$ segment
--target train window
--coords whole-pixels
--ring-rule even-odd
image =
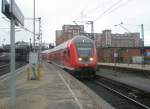
[[[94,56],[93,55],[93,44],[88,42],[84,43],[76,43],[77,50],[79,58],[80,57]]]
[[[76,43],[77,48],[92,48],[93,44],[92,46],[92,43]]]

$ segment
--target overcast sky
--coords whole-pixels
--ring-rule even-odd
[[[111,29],[113,34],[114,33],[121,33],[128,32],[119,26],[115,27],[114,25],[119,24],[123,21],[123,26],[129,30],[131,32],[141,32],[140,26],[137,25],[144,24],[145,41],[145,45],[150,45],[150,12],[150,0],[35,0],[36,2],[36,18],[41,17],[42,19],[42,24],[43,40],[48,43],[54,43],[55,41],[55,30],[59,30],[62,29],[62,25],[67,24],[74,24],[73,21],[80,21],[84,22],[89,21],[94,21],[94,30],[96,33],[100,33],[105,29]],[[0,12],[0,45],[3,43],[9,43],[9,29],[1,29],[2,28],[8,28],[11,26],[10,25],[6,18],[5,20],[1,18],[5,16],[1,13]],[[18,5],[26,18],[33,18],[33,0],[15,0]],[[33,38],[33,35],[31,33],[23,31],[19,31],[21,32],[16,32],[16,41],[22,40],[25,41],[29,41],[29,38]],[[33,21],[31,20],[25,20],[25,27],[33,31]],[[90,33],[90,25],[85,24],[86,23],[76,22],[79,24],[83,24],[85,25],[85,30]],[[38,22],[36,22],[36,33],[38,33]],[[1,7],[1,0],[0,1],[0,9]]]

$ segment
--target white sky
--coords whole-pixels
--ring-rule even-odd
[[[137,25],[144,24],[145,41],[145,45],[150,45],[150,25],[149,21],[150,17],[150,0],[36,0],[36,17],[42,17],[42,22],[43,40],[48,43],[54,43],[55,41],[55,30],[59,30],[62,29],[62,25],[67,24],[74,24],[73,22],[74,20],[79,21],[92,21],[96,19],[94,23],[94,31],[98,33],[100,33],[105,29],[111,29],[113,34],[114,33],[122,33],[127,32],[127,31],[118,26],[117,27],[113,26],[122,22],[125,24],[123,26],[132,32],[141,32],[140,27],[141,26],[135,26]],[[33,16],[33,0],[15,0],[18,5],[26,18],[32,18]],[[9,43],[9,29],[0,29],[0,46],[2,43]],[[33,38],[33,35],[27,32],[23,31],[16,33],[16,41],[20,40],[29,41],[29,37]],[[9,22],[1,18],[1,17],[5,17],[4,16],[1,12],[0,15],[0,28],[5,28],[3,27],[9,28],[10,26]],[[25,20],[25,27],[30,28],[28,29],[33,30],[32,23],[33,25],[33,21]],[[90,25],[85,24],[85,30],[90,33]],[[38,31],[38,22],[36,22],[36,34]],[[0,9],[1,7],[1,0],[0,1]],[[79,22],[78,22],[78,24],[84,24]],[[3,40],[6,39],[5,41]]]

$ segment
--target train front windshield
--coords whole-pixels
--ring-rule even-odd
[[[81,42],[83,43],[76,43],[77,50],[79,58],[80,57],[92,57],[93,55],[93,44],[89,42],[83,42],[85,43]]]

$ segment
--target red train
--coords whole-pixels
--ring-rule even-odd
[[[85,36],[81,36],[76,36],[70,40],[64,43],[59,45],[56,47],[52,49],[47,50],[42,52],[42,57],[49,62],[55,63],[63,68],[71,70],[75,75],[84,76],[94,76],[96,71],[97,61],[97,57],[96,48],[94,43],[93,40],[90,39]]]

